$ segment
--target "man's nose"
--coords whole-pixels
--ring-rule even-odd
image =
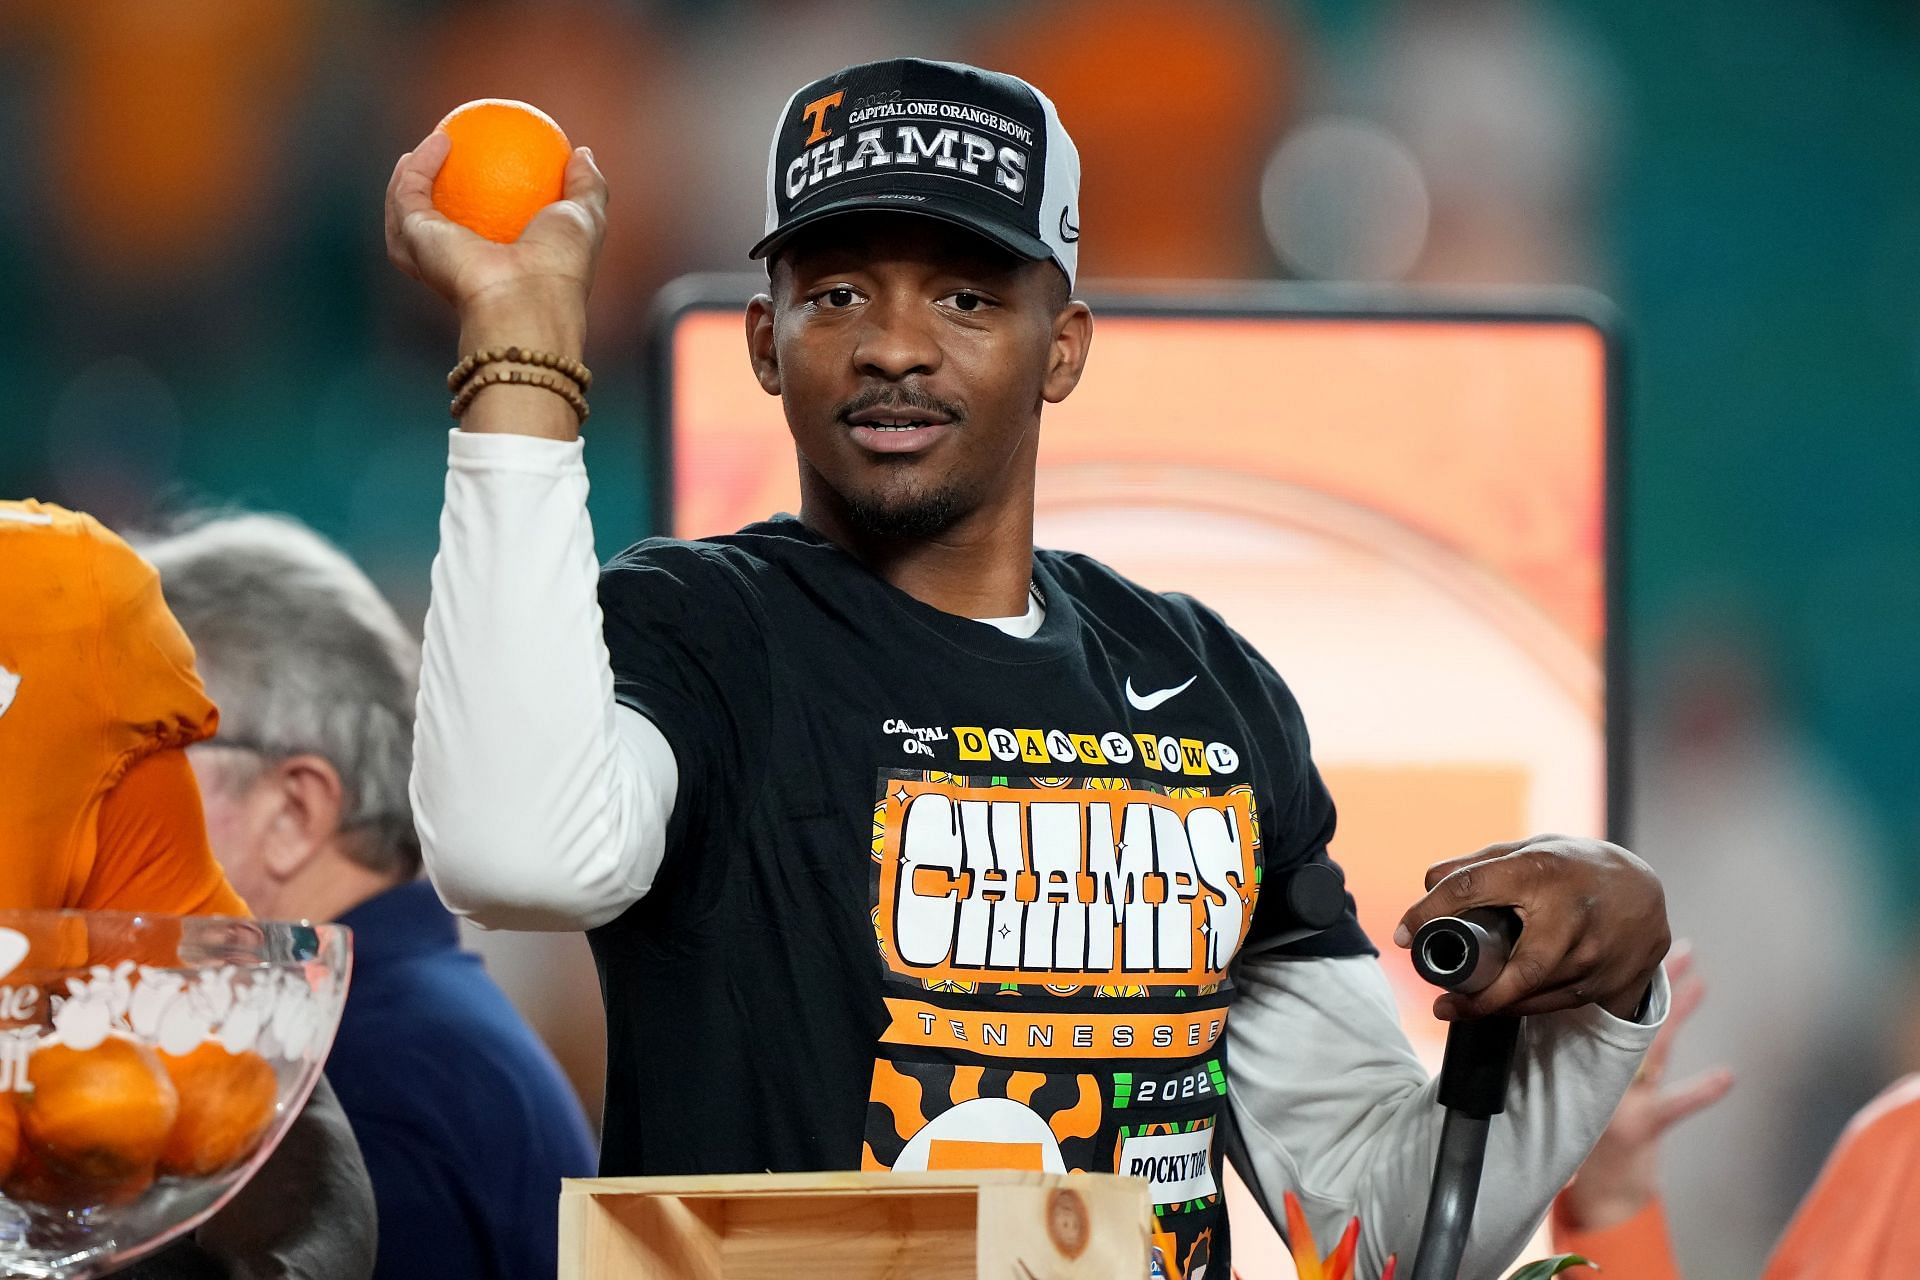
[[[941,364],[942,352],[932,328],[935,318],[927,305],[913,298],[874,298],[866,308],[854,356],[857,371],[866,376],[898,381],[913,375],[933,373]]]

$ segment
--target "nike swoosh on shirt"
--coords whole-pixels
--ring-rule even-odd
[[[1178,686],[1143,695],[1136,693],[1129,677],[1126,682],[1125,693],[1130,704],[1136,709],[1142,711],[1151,711],[1186,690],[1198,677],[1194,676]]]

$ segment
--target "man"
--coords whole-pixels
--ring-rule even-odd
[[[0,909],[84,909],[175,914],[247,915],[211,853],[186,747],[215,733],[219,717],[195,670],[193,651],[162,599],[154,569],[90,516],[32,500],[0,502],[0,856]],[[262,1168],[226,1207],[186,1240],[139,1264],[132,1274],[156,1280],[191,1277],[350,1279],[370,1273],[375,1227],[366,1170],[325,1078]]]
[[[195,645],[203,675],[224,710],[220,735],[191,749],[204,795],[214,852],[248,903],[263,917],[337,919],[354,929],[354,980],[327,1067],[365,1156],[381,1221],[376,1277],[518,1280],[555,1273],[559,1181],[593,1172],[593,1144],[578,1102],[551,1056],[458,938],[456,923],[423,880],[407,795],[418,656],[415,644],[374,586],[344,555],[292,520],[255,515],[214,519],[148,545],[170,605]]]
[[[595,579],[576,414],[568,397],[529,383],[488,385],[467,396],[450,466],[426,641],[413,788],[429,870],[451,906],[493,925],[589,929],[603,977],[610,1046],[604,1173],[1005,1166],[1137,1173],[1151,1180],[1161,1270],[1186,1277],[1229,1273],[1220,1166],[1229,1123],[1246,1155],[1237,1162],[1271,1214],[1290,1187],[1328,1233],[1361,1213],[1363,1274],[1414,1246],[1439,1126],[1431,1087],[1396,1026],[1385,980],[1353,918],[1302,942],[1263,879],[1326,859],[1334,819],[1295,702],[1274,670],[1197,601],[1146,592],[1086,558],[1032,548],[1035,459],[1042,406],[1070,395],[1088,356],[1092,317],[1071,295],[1079,234],[1076,154],[1048,100],[1024,82],[968,67],[902,59],[849,68],[796,92],[779,119],[768,169],[768,290],[746,309],[747,351],[762,387],[781,398],[799,457],[802,511],[711,540],[638,544]],[[1439,865],[1404,925],[1479,903],[1516,904],[1528,923],[1513,964],[1477,999],[1442,1001],[1445,1014],[1533,1013],[1463,1275],[1483,1276],[1512,1256],[1606,1122],[1664,1014],[1666,925],[1658,881],[1630,853],[1596,842],[1542,836]],[[389,256],[456,306],[462,356],[533,355],[541,373],[577,358],[607,192],[588,152],[576,153],[565,194],[512,245],[484,243],[432,211],[429,186],[448,145],[435,134],[397,164],[388,199]]]

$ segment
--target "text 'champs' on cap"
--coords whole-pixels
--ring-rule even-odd
[[[1079,157],[1049,98],[1017,77],[956,63],[901,58],[856,65],[807,85],[792,96],[780,113],[771,148],[765,234],[750,253],[755,259],[769,256],[798,229],[839,214],[875,210],[910,211],[968,228],[1027,260],[1053,260],[1073,285],[1077,270]]]

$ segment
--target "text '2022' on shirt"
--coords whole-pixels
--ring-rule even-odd
[[[1028,639],[941,612],[902,593],[790,517],[707,542],[645,541],[616,559],[601,576],[600,597],[617,698],[655,723],[673,748],[681,781],[662,865],[647,896],[590,935],[608,995],[610,1078],[602,1166],[609,1174],[831,1169],[1103,1171],[1143,1176],[1150,1185],[1164,1253],[1183,1275],[1225,1256],[1221,1124],[1226,1115],[1225,1035],[1234,956],[1288,927],[1262,880],[1325,854],[1334,819],[1296,704],[1276,673],[1213,613],[1189,598],[1147,592],[1085,556],[1037,551],[1033,573],[1046,618]],[[1322,957],[1370,953],[1351,911],[1335,929],[1289,949]]]

